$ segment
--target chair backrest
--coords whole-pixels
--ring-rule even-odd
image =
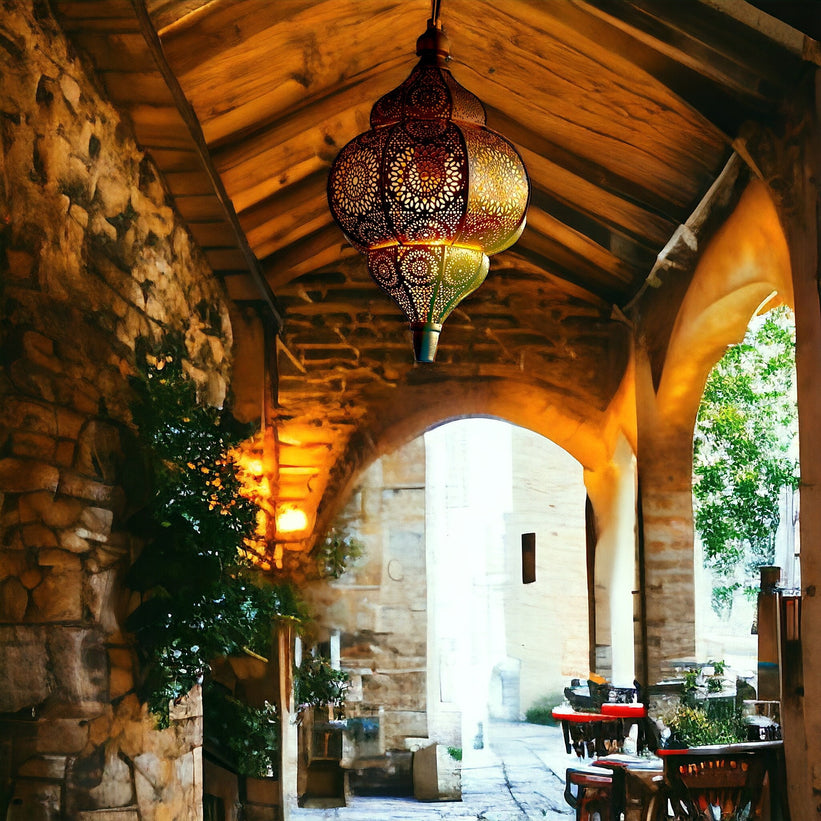
[[[665,757],[664,768],[664,778],[675,819],[682,821],[703,818],[730,819],[743,812],[750,818],[755,817],[761,802],[764,768],[761,758],[752,754],[700,753],[694,750],[690,753]]]
[[[575,821],[618,821],[624,804],[624,775],[622,771],[595,767],[567,768],[566,775],[565,800],[575,811]]]

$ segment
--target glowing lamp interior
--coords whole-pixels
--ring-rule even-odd
[[[302,509],[294,507],[281,509],[277,514],[276,521],[277,534],[294,533],[306,530],[308,525],[308,519],[306,514]]]

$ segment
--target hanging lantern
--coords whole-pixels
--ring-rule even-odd
[[[397,303],[410,320],[416,361],[433,362],[443,322],[456,305],[483,282],[489,269],[489,256],[509,248],[522,234],[531,187],[521,157],[509,141],[486,127],[486,111],[477,97],[455,82],[448,68],[448,41],[438,22],[438,4],[434,1],[434,15],[417,44],[418,64],[400,86],[377,101],[370,114],[371,129],[355,138],[342,149],[331,168],[327,190],[331,212],[353,246],[366,255],[371,276]]]

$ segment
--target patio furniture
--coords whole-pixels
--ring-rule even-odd
[[[609,769],[594,767],[571,767],[566,770],[565,800],[575,810],[575,821],[619,821],[624,803],[624,771],[620,769]]]
[[[647,713],[646,707],[642,704],[610,703],[602,705],[601,712],[587,712],[577,711],[568,706],[558,706],[551,711],[554,719],[561,722],[566,752],[576,751],[578,758],[602,756],[622,751],[623,744],[633,724],[638,725],[637,738],[637,751],[640,752],[648,746],[648,735],[646,731]]]
[[[663,792],[667,800],[660,802],[659,811],[652,821],[699,821],[704,818],[713,821],[728,821],[740,818],[762,818],[771,821],[789,821],[789,810],[787,804],[783,741],[773,741],[723,745],[715,745],[677,750],[660,750],[656,753],[664,762],[664,777]]]

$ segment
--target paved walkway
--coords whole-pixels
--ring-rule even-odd
[[[486,750],[465,750],[462,771],[462,802],[420,803],[411,798],[352,797],[346,807],[330,809],[297,809],[292,814],[293,821],[318,821],[322,819],[336,819],[340,821],[436,821],[440,819],[475,819],[483,821],[568,821],[574,814],[563,798],[565,770],[578,760],[565,752],[560,729],[523,723],[493,722],[489,728]]]

